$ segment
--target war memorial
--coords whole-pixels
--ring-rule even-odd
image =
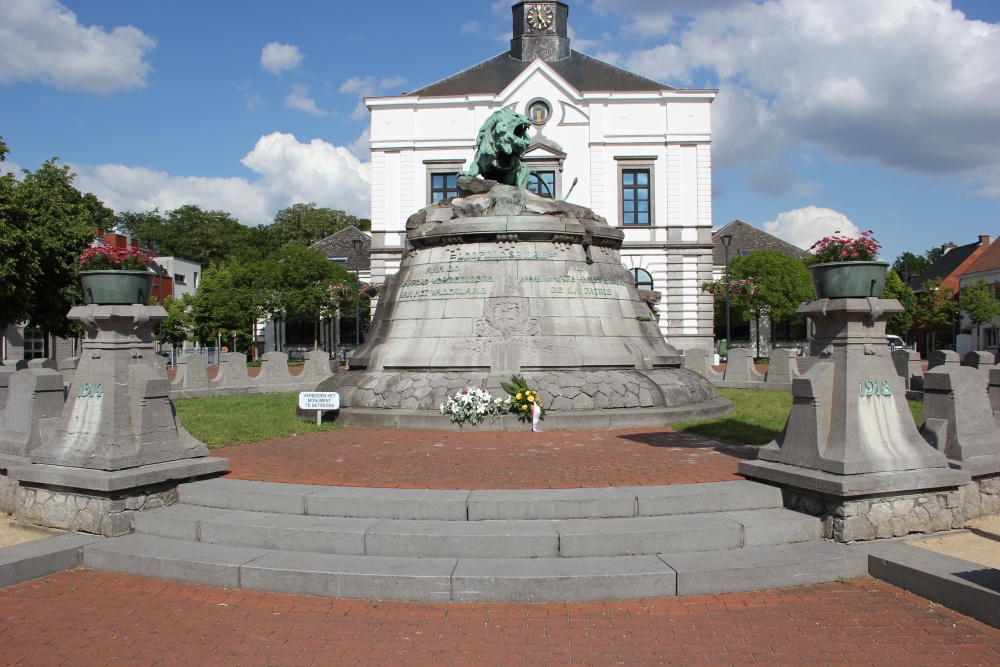
[[[932,558],[892,538],[957,529],[975,517],[1000,514],[1000,433],[996,418],[1000,370],[980,354],[976,369],[947,358],[924,376],[924,425],[918,431],[907,409],[908,365],[900,375],[885,344],[885,320],[902,306],[878,294],[816,298],[799,308],[817,327],[803,374],[786,363],[779,374],[794,400],[783,434],[739,466],[742,482],[560,489],[405,489],[273,483],[226,478],[227,460],[214,457],[176,420],[165,370],[152,356],[152,327],[166,312],[154,306],[89,304],[68,314],[87,331],[82,356],[71,378],[39,362],[4,377],[0,437],[0,508],[29,523],[64,529],[58,552],[24,557],[20,577],[76,566],[231,588],[344,598],[461,602],[563,602],[699,595],[804,585],[872,574],[996,626],[1000,621],[998,573]],[[470,168],[457,179],[458,194],[416,211],[408,218],[399,271],[388,279],[368,338],[343,372],[315,380],[315,389],[340,393],[339,420],[354,427],[448,429],[439,403],[467,386],[501,392],[500,382],[518,374],[536,389],[547,410],[545,428],[572,430],[664,425],[681,418],[723,416],[731,406],[716,396],[711,376],[692,370],[654,324],[651,308],[620,261],[623,234],[589,208],[528,192],[524,156],[530,119],[504,108],[484,123]],[[511,414],[476,426],[515,434],[530,427]],[[204,390],[200,370],[192,363],[177,390]],[[236,370],[218,390],[251,389]],[[735,382],[756,381],[744,364]]]

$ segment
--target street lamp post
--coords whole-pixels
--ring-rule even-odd
[[[359,262],[360,250],[364,240],[360,238],[354,238],[351,242],[354,248],[355,256],[355,292],[356,310],[355,314],[356,330],[355,345],[360,346],[360,298],[359,293],[360,289],[359,268]]]
[[[724,287],[725,291],[726,325],[726,355],[728,359],[728,350],[731,343],[730,295],[729,254],[731,245],[733,238],[733,234],[725,234],[720,237],[725,250],[725,283]]]

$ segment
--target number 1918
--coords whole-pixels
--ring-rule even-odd
[[[877,380],[860,381],[860,397],[883,396],[891,396],[892,392],[889,386],[889,380],[881,380],[881,383]]]

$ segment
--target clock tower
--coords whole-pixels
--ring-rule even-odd
[[[557,1],[537,1],[535,2],[519,2],[512,7],[513,17],[513,36],[510,54],[514,59],[527,62],[540,58],[546,61],[559,61],[570,57],[569,39],[567,32],[568,7],[565,3]]]

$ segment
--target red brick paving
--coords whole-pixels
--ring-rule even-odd
[[[1000,665],[1000,632],[888,585],[867,579],[769,592],[587,604],[440,604],[336,600],[228,590],[78,569],[0,590],[0,665],[71,666],[234,665],[304,666],[317,665],[662,665],[848,665]]]
[[[229,457],[232,477],[251,480],[348,486],[454,489],[509,489],[655,485],[737,480],[737,461],[754,457],[757,448],[723,443],[709,438],[657,428],[639,428],[602,431],[500,432],[478,431],[421,431],[347,428],[213,450],[214,455]]]

